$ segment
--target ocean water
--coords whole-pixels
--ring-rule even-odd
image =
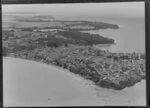
[[[111,38],[115,40],[115,44],[113,45],[98,45],[101,49],[108,50],[114,52],[123,52],[127,53],[138,52],[145,53],[145,20],[143,19],[112,19],[106,20],[108,19],[103,19],[99,21],[109,22],[107,23],[117,24],[119,27],[119,29],[105,29],[89,31],[85,31],[83,32],[88,32],[94,34],[98,34],[105,37]]]
[[[25,14],[16,14],[16,16],[27,16],[42,15],[51,16],[55,18],[55,19],[66,20],[90,20],[95,21],[106,22],[115,24],[119,25],[119,29],[115,30],[116,29],[106,29],[95,31],[90,31],[90,33],[99,34],[105,37],[108,37],[114,39],[116,44],[111,46],[105,45],[107,46],[100,47],[102,48],[110,51],[117,52],[140,52],[144,53],[145,51],[145,22],[144,15],[145,17],[144,6],[144,2],[138,2],[136,3],[108,3],[104,4],[100,3],[93,3],[73,4],[38,4],[18,5],[2,5],[2,16],[3,27],[5,27],[5,25],[9,26],[9,23],[16,23],[13,21],[9,19],[11,18],[5,16],[5,19],[4,17],[4,13],[20,13],[24,13],[25,11]],[[138,8],[132,8],[136,5],[140,5],[139,6]],[[25,25],[27,24],[22,24]]]

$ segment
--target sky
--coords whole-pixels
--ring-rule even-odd
[[[99,17],[108,18],[144,18],[145,14],[145,3],[143,2],[122,2],[118,3],[114,2],[116,3],[87,3],[63,4],[36,4],[12,5],[2,5],[2,12],[33,12],[41,14],[47,14],[51,15],[55,17],[64,17],[62,18],[68,17],[72,18],[74,17],[78,17],[101,18]]]

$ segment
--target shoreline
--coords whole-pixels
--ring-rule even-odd
[[[41,62],[48,64],[52,64],[56,66],[61,67],[81,76],[82,77],[86,79],[90,80],[96,84],[94,85],[97,85],[104,88],[109,88],[119,90],[123,89],[127,87],[131,87],[132,86],[143,79],[145,79],[145,70],[144,65],[145,67],[145,63],[144,55],[134,53],[130,54],[118,53],[113,53],[106,51],[99,50],[89,46],[90,47],[83,47],[85,46],[79,47],[74,47],[70,46],[72,47],[66,47],[50,48],[48,47],[43,49],[39,49],[33,50],[30,52],[26,49],[25,52],[18,52],[11,55],[6,55],[9,56],[15,57],[17,58],[21,58],[34,61]]]
[[[45,63],[38,62],[30,60],[23,59],[19,58],[7,57],[3,57],[3,59],[10,60],[16,60],[16,59],[23,62],[26,61],[26,63],[34,63],[38,65],[43,67],[44,68],[54,69],[54,68],[59,71],[59,72],[67,75],[78,82],[82,83],[84,85],[93,92],[93,96],[94,96],[96,100],[95,100],[96,102],[95,103],[91,103],[92,100],[90,101],[89,102],[94,105],[98,106],[101,105],[99,106],[108,105],[126,105],[133,106],[138,104],[134,101],[139,101],[135,99],[134,100],[133,96],[132,97],[131,99],[131,97],[127,97],[126,95],[132,95],[134,92],[139,91],[140,91],[141,88],[143,89],[145,88],[141,87],[139,89],[137,89],[139,88],[135,86],[139,85],[140,87],[140,84],[145,84],[145,82],[143,79],[141,82],[137,83],[132,87],[129,87],[119,91],[118,90],[114,90],[105,88],[102,88],[97,86],[92,82],[78,75],[68,71],[67,69],[64,69],[60,67],[53,65],[49,65]],[[142,103],[138,103],[139,106],[141,104],[144,105],[144,100],[142,100]],[[54,103],[54,106],[59,106],[58,103]],[[143,92],[138,92],[140,93],[136,93],[138,94],[142,93],[143,95]],[[65,103],[60,103],[60,105],[63,104]],[[143,99],[144,95],[143,97],[141,97],[141,99]],[[128,98],[126,99],[124,99],[124,97]],[[120,98],[122,99],[123,97],[123,100],[120,100]],[[131,91],[132,94],[129,93],[131,92],[129,91]],[[77,105],[75,101],[74,101],[76,105]],[[138,100],[140,98],[140,97],[139,96]],[[134,90],[131,89],[135,88],[134,89]],[[66,104],[65,104],[66,106],[68,105]],[[85,102],[87,102],[86,100]],[[68,104],[69,106],[69,103]]]
[[[105,105],[103,101],[96,97],[95,91],[91,88],[89,84],[91,83],[91,82],[84,79],[79,76],[74,74],[70,72],[70,73],[63,69],[58,67],[45,64],[29,60],[20,59],[9,57],[5,58],[3,58],[4,60],[4,64],[7,64],[7,68],[9,66],[10,69],[6,69],[6,65],[4,65],[4,95],[4,106],[23,106],[21,105],[28,106],[42,105],[55,106],[74,106],[79,105],[84,106],[88,105],[88,106],[92,105],[97,106],[101,105]],[[28,69],[22,70],[22,67],[29,67]],[[16,65],[20,67],[15,68]],[[32,70],[30,66],[32,66],[33,70]],[[34,102],[39,102],[40,103],[36,103]],[[33,69],[36,68],[38,69]],[[36,70],[38,71],[33,71]],[[27,98],[28,100],[25,99]]]
[[[42,65],[46,67],[48,66],[50,68],[55,68],[57,70],[63,70],[59,72],[61,72],[70,76],[76,80],[79,81],[84,81],[85,79],[85,84],[89,85],[94,84],[93,82],[89,80],[84,78],[77,74],[71,72],[67,69],[65,69],[56,65],[50,64],[45,63],[40,61],[30,60],[21,58],[13,57],[2,57],[5,59],[18,59],[18,60],[30,62],[40,64],[38,65]],[[74,76],[76,77],[73,77]]]

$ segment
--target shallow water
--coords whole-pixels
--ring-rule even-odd
[[[123,106],[121,105],[130,106],[146,106],[146,82],[147,81],[143,80],[142,81],[136,84],[132,87],[126,88],[122,90],[118,91],[110,89],[106,89],[97,87],[95,88],[97,92],[97,96],[106,102],[106,105],[108,105]]]
[[[86,106],[90,105],[94,106],[115,105],[115,106],[120,105],[124,105],[128,106],[133,105],[145,105],[146,103],[146,90],[145,81],[138,83],[134,86],[129,88],[125,88],[124,90],[118,91],[110,89],[101,88],[94,85],[89,81],[85,80],[79,76],[74,74],[70,72],[55,66],[52,66],[41,63],[25,60],[13,58],[3,58],[3,79],[4,87],[3,85],[4,95],[4,106],[59,106]]]

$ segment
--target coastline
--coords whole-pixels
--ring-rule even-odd
[[[40,63],[32,61],[20,59],[12,58],[4,58],[4,106],[23,106],[21,105],[30,106],[42,105],[47,106],[58,106],[65,105],[63,106],[82,105],[95,105],[97,106],[102,104],[97,103],[97,99],[94,94],[94,91],[84,84],[88,81],[86,81],[82,78],[67,72],[62,69],[59,69],[55,67],[48,65],[43,64],[45,63]],[[9,65],[9,69],[7,68]],[[22,68],[27,68],[25,69]]]
[[[3,31],[2,35],[3,45],[2,53],[3,59],[3,104],[5,107],[36,106],[129,106],[147,106],[146,80],[147,74],[146,65],[145,36],[145,28],[144,3],[134,3],[136,4],[125,3],[107,4],[101,7],[101,4],[90,3],[86,4],[55,4],[50,5],[43,4],[19,5],[3,6],[2,19]],[[133,9],[134,5],[139,7]]]
[[[134,86],[132,87],[126,88],[120,91],[109,89],[99,87],[95,85],[95,84],[88,80],[83,78],[80,76],[70,72],[67,70],[56,66],[50,65],[43,63],[27,60],[22,59],[18,58],[8,57],[3,57],[4,60],[10,60],[10,62],[13,61],[17,60],[21,61],[20,64],[25,64],[32,65],[32,63],[38,64],[37,65],[38,67],[42,66],[44,70],[44,68],[53,69],[58,70],[55,72],[58,72],[66,75],[72,79],[76,82],[79,82],[75,85],[77,86],[81,84],[83,90],[84,86],[85,87],[87,88],[82,91],[86,92],[86,89],[90,91],[89,93],[93,95],[93,96],[91,99],[88,97],[90,99],[84,100],[82,97],[81,100],[68,101],[67,103],[64,101],[52,102],[49,101],[47,104],[48,105],[57,106],[62,105],[66,106],[73,105],[78,105],[82,106],[87,105],[99,106],[108,105],[118,105],[116,106],[123,105],[130,105],[132,106],[137,105],[137,101],[138,101],[138,105],[145,105],[146,100],[144,100],[144,96],[143,94],[145,93],[146,96],[146,90],[145,92],[143,91],[145,86],[146,85],[142,85],[141,87],[140,83],[138,83]],[[137,96],[141,96],[143,97],[137,97],[133,98],[133,96],[135,92],[138,94],[137,95]],[[142,102],[140,103],[136,98],[140,99]],[[145,81],[142,81],[142,84],[145,84]],[[78,88],[79,91],[82,88]],[[139,87],[137,86],[136,88],[136,85],[139,85]],[[141,94],[142,92],[142,95],[138,95],[139,94]],[[59,85],[60,87],[63,85]],[[60,93],[62,92],[58,90]],[[51,72],[50,70],[48,73]],[[24,75],[26,75],[25,72]],[[57,84],[56,86],[58,86]],[[142,87],[142,91],[141,89]],[[136,91],[138,91],[137,93]],[[128,96],[129,94],[129,98]],[[23,104],[22,102],[21,104]],[[31,74],[32,76],[32,73]]]
[[[77,74],[71,72],[67,69],[65,69],[61,67],[51,64],[44,63],[39,61],[29,60],[15,57],[3,57],[3,59],[11,59],[15,60],[15,59],[19,60],[24,61],[35,63],[36,63],[45,67],[54,68],[59,71],[59,70],[63,70],[59,72],[64,72],[62,73],[66,74],[74,79],[78,81],[80,81],[88,85],[94,84],[93,83],[93,82],[84,78]]]
[[[18,52],[8,55],[6,56],[9,56],[31,60],[48,64],[52,64],[66,69],[73,73],[77,74],[86,79],[90,80],[100,87],[109,88],[119,90],[123,89],[126,87],[130,87],[132,86],[143,79],[145,79],[145,62],[144,55],[133,53],[126,53],[128,54],[122,53],[112,53],[107,51],[103,51],[95,48],[91,46],[86,47],[84,46],[72,46],[68,47],[64,47],[52,48],[47,47],[43,49],[42,48],[33,50],[29,52],[29,50],[26,50]]]

